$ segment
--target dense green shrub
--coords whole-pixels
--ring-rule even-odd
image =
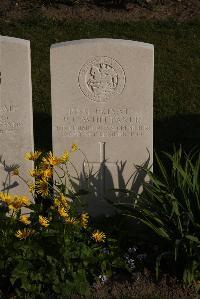
[[[145,182],[143,186],[143,192],[138,196],[131,191],[123,190],[128,197],[132,199],[132,203],[125,203],[117,204],[118,207],[126,210],[125,214],[139,220],[153,231],[159,238],[159,245],[160,253],[157,259],[156,267],[157,275],[159,271],[161,262],[167,261],[170,266],[171,270],[175,267],[176,274],[182,276],[184,282],[189,285],[200,280],[200,155],[199,151],[188,155],[184,154],[181,148],[172,155],[164,153],[171,163],[171,170],[167,169],[156,153],[156,160],[159,170],[158,176],[149,170],[151,169],[144,169],[150,178],[150,183]]]
[[[119,217],[114,221],[111,217],[103,227],[109,226],[105,232],[96,229],[98,221],[93,221],[86,212],[80,209],[83,197],[87,190],[74,190],[68,168],[70,162],[70,155],[79,150],[75,143],[69,152],[65,151],[61,157],[54,156],[51,152],[43,156],[40,152],[26,153],[26,159],[35,161],[35,168],[30,171],[30,175],[35,178],[35,184],[25,181],[36,203],[32,203],[28,197],[9,194],[5,192],[0,192],[0,248],[1,252],[0,273],[0,289],[3,297],[12,293],[17,295],[17,298],[69,298],[73,294],[80,295],[84,298],[93,298],[93,293],[99,294],[100,298],[108,293],[112,294],[112,298],[126,298],[128,288],[131,298],[138,298],[137,294],[143,294],[143,298],[154,298],[156,287],[157,289],[156,298],[164,298],[165,291],[169,290],[166,283],[166,289],[154,284],[150,277],[142,278],[141,273],[146,273],[146,255],[137,244],[127,233],[125,227],[119,227]],[[172,164],[172,171],[167,170],[156,154],[156,157],[160,172],[158,177],[146,168],[146,171],[151,179],[151,183],[144,183],[144,192],[140,195],[134,195],[132,191],[121,190],[134,200],[131,204],[121,204],[117,206],[125,208],[126,214],[139,220],[157,234],[160,254],[157,258],[157,271],[163,268],[162,261],[166,260],[172,268],[173,260],[176,266],[177,276],[181,275],[185,283],[197,287],[199,286],[200,256],[199,215],[200,211],[199,198],[199,180],[200,158],[199,152],[188,156],[182,154],[181,149],[172,155],[165,153]],[[112,280],[120,280],[125,277],[132,280],[132,285],[112,284]],[[177,294],[194,293],[194,289],[184,290],[181,285],[176,285]],[[57,173],[60,180],[54,181],[52,176],[53,170]],[[10,174],[20,176],[20,169],[15,169]],[[138,281],[142,282],[144,279],[146,287],[139,288]],[[117,233],[120,238],[116,240]],[[64,178],[65,184],[61,183]],[[58,173],[62,170],[63,174]]]
[[[0,288],[6,295],[13,290],[21,298],[28,296],[34,296],[40,298],[48,298],[47,294],[51,294],[52,298],[65,298],[73,293],[88,295],[90,290],[91,285],[99,280],[105,280],[112,277],[113,271],[119,268],[128,268],[125,263],[120,257],[117,241],[106,236],[104,232],[94,229],[92,225],[88,214],[80,209],[81,197],[87,191],[80,190],[76,192],[70,183],[70,175],[68,171],[69,156],[78,150],[77,145],[72,145],[71,152],[65,151],[63,155],[59,158],[55,156],[50,152],[43,156],[40,152],[26,153],[26,159],[35,161],[35,168],[30,170],[30,175],[35,178],[35,183],[22,180],[26,183],[29,188],[30,192],[37,203],[31,202],[29,197],[25,196],[13,195],[6,192],[0,192],[0,236],[1,240],[0,245],[1,256],[0,269]],[[67,183],[52,181],[53,169],[55,172],[62,171],[62,179]],[[9,174],[12,176],[20,176],[20,169],[15,169]],[[8,181],[4,183],[6,189]]]

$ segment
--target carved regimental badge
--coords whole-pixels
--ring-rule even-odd
[[[90,99],[96,102],[105,102],[112,96],[119,94],[123,91],[125,84],[125,74],[123,69],[121,65],[115,60],[111,58],[107,57],[95,57],[94,59],[83,65],[79,73],[78,82],[79,80],[79,86],[84,95]]]

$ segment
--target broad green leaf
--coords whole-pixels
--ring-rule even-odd
[[[159,168],[161,172],[166,183],[168,184],[168,179],[169,179],[165,168],[163,164],[156,153],[155,154],[155,155],[157,162],[159,166]]]

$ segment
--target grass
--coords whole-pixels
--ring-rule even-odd
[[[31,18],[17,23],[0,21],[0,34],[12,36],[31,40],[32,62],[33,100],[35,128],[39,134],[35,132],[35,140],[36,148],[40,148],[47,149],[51,147],[51,138],[50,134],[51,120],[50,86],[49,50],[51,44],[71,40],[86,38],[99,38],[103,37],[127,39],[141,41],[154,44],[155,48],[155,70],[154,93],[154,147],[157,151],[161,149],[170,150],[173,142],[176,144],[182,143],[187,149],[195,145],[200,146],[200,102],[199,98],[200,90],[200,82],[199,78],[200,62],[199,58],[200,46],[200,22],[198,19],[183,23],[179,23],[173,20],[169,20],[164,22],[152,22],[148,21],[120,23],[104,22],[72,22],[56,21],[38,17]]]

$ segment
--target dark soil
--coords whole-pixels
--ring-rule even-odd
[[[0,18],[8,21],[21,20],[37,15],[44,16],[48,18],[56,20],[99,21],[105,20],[110,21],[124,21],[153,20],[160,20],[175,19],[179,21],[186,21],[200,16],[200,0],[195,0],[146,0],[142,6],[137,3],[126,2],[122,7],[115,7],[98,6],[89,2],[84,2],[87,4],[81,4],[82,2],[78,1],[72,6],[62,4],[52,5],[42,5],[39,0],[0,0]]]

